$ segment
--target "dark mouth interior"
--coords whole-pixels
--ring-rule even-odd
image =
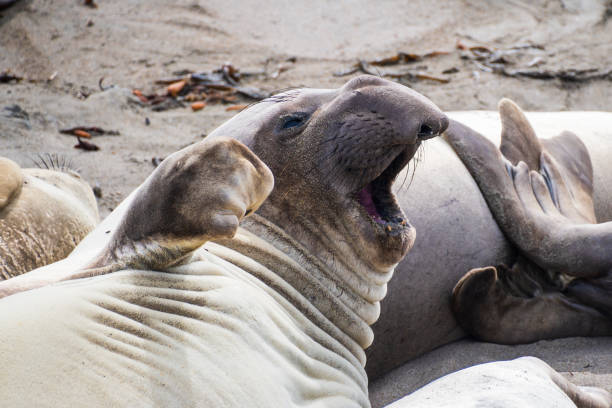
[[[398,204],[396,198],[391,189],[393,183],[396,177],[399,173],[408,163],[411,158],[407,151],[402,151],[381,174],[356,193],[356,201],[364,208],[372,220],[383,227],[389,232],[398,231],[408,226],[405,215]]]

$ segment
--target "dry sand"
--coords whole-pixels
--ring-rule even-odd
[[[523,68],[537,57],[541,64],[529,69],[612,69],[612,2],[589,0],[532,1],[514,0],[369,1],[365,0],[295,1],[182,0],[167,2],[156,0],[99,0],[97,9],[83,5],[83,0],[22,0],[10,9],[0,12],[0,71],[9,70],[28,79],[18,83],[0,84],[0,154],[29,167],[38,153],[58,153],[70,158],[85,179],[101,188],[100,211],[104,217],[153,170],[152,158],[162,157],[200,139],[234,114],[221,105],[211,105],[194,114],[188,107],[160,112],[139,105],[131,90],[160,91],[153,81],[181,70],[208,71],[230,62],[245,72],[261,69],[268,60],[271,68],[283,63],[290,68],[275,78],[259,78],[246,83],[268,91],[294,86],[337,87],[351,77],[335,77],[332,73],[353,64],[356,60],[390,56],[399,51],[423,54],[432,51],[449,51],[447,55],[426,59],[411,66],[414,70],[451,79],[445,84],[427,80],[412,81],[408,84],[446,110],[494,109],[501,96],[511,97],[527,110],[612,110],[612,83],[610,79],[580,83],[507,77],[483,71],[472,61],[461,59],[456,41],[478,41],[499,49],[527,44],[540,46],[507,57],[512,63],[508,68]],[[480,356],[495,350],[471,347],[463,363],[437,355],[435,364],[424,360],[422,367],[444,367],[421,375],[409,373],[414,380],[396,392],[406,392],[450,369],[458,368],[468,361],[485,361]],[[81,125],[98,126],[119,131],[121,136],[101,136],[93,140],[101,149],[92,153],[74,149],[75,138],[57,133],[59,129]],[[565,371],[576,370],[581,359],[566,367],[557,359],[557,367]],[[106,85],[116,85],[103,93],[97,85],[102,76]],[[382,391],[375,395],[381,400],[393,399]],[[612,380],[607,376],[605,385],[612,390]],[[527,348],[513,351],[529,354],[532,349]],[[600,362],[609,368],[611,358]],[[441,73],[455,67],[457,73]],[[283,62],[295,56],[295,63]]]
[[[8,70],[32,80],[14,84],[0,84],[0,153],[30,167],[32,157],[41,152],[57,152],[70,157],[88,181],[101,187],[103,196],[98,203],[104,216],[153,169],[151,158],[163,156],[199,139],[234,114],[218,104],[193,114],[188,107],[159,113],[129,102],[131,89],[160,90],[153,82],[179,70],[209,71],[228,61],[243,70],[259,70],[270,58],[272,66],[294,56],[297,61],[276,78],[260,79],[248,83],[269,91],[292,86],[337,87],[350,77],[335,77],[331,74],[354,63],[358,58],[370,59],[392,55],[399,51],[419,53],[447,50],[451,53],[414,64],[422,72],[451,78],[447,85],[423,79],[410,85],[446,110],[494,109],[501,96],[511,97],[527,110],[610,110],[612,105],[612,81],[598,80],[580,84],[507,77],[479,70],[472,61],[462,60],[455,46],[457,40],[473,39],[501,49],[521,44],[542,45],[543,51],[534,50],[544,63],[535,69],[612,68],[612,23],[606,20],[612,9],[611,2],[588,0],[538,1],[384,1],[291,1],[183,0],[171,2],[156,0],[99,0],[97,9],[84,6],[82,0],[23,0],[0,14],[0,71]],[[120,131],[122,136],[104,136],[94,140],[102,149],[93,153],[73,149],[74,138],[58,134],[58,129],[79,125],[96,125]],[[97,86],[100,78],[118,88],[102,93]],[[16,114],[4,109],[16,104],[28,114]],[[459,72],[442,76],[440,72],[455,67]]]

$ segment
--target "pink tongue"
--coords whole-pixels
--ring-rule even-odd
[[[375,206],[373,202],[371,191],[371,186],[369,183],[365,188],[360,191],[358,195],[358,201],[366,210],[371,217],[377,222],[381,223],[383,222],[380,215],[377,211]]]

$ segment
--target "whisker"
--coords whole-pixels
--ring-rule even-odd
[[[405,178],[398,192],[402,190],[405,182],[410,172],[410,166],[412,163],[412,173],[410,177],[410,181],[405,191],[409,190],[414,180],[417,168],[419,163],[423,160],[424,156],[425,145],[421,144],[418,149],[413,158],[409,163]]]
[[[411,186],[414,180],[414,179],[418,165],[422,162],[424,158],[424,154],[425,146],[423,143],[419,148],[417,152],[417,158],[414,163],[413,170],[410,182],[406,190],[410,189]]]
[[[35,166],[39,168],[58,171],[68,173],[79,173],[79,169],[74,166],[72,160],[66,156],[55,153],[42,153],[33,158],[31,156],[30,159]]]
[[[414,160],[410,160],[407,167],[404,178],[400,187],[398,190],[398,192],[402,190],[408,177],[409,171],[410,173],[410,168],[413,161]]]

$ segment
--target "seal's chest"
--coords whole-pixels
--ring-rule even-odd
[[[180,266],[171,273],[136,271],[122,271],[114,278],[123,282],[112,284],[113,306],[106,300],[106,307],[112,311],[103,319],[105,326],[109,328],[108,337],[119,338],[122,332],[146,329],[148,339],[137,346],[150,351],[145,358],[149,381],[160,381],[174,389],[182,389],[188,384],[194,398],[205,406],[292,406],[340,399],[344,408],[364,399],[364,390],[342,369],[350,366],[312,334],[320,330],[307,319],[296,314],[296,309],[278,303],[269,293],[251,282],[246,282],[235,276],[226,276],[218,269],[213,275],[205,272],[212,267],[204,262],[189,264],[190,274],[179,274]],[[121,316],[137,320],[129,329]],[[296,404],[296,394],[303,401]],[[134,370],[135,382],[139,373]],[[202,274],[193,273],[198,268]],[[107,358],[114,358],[110,352]]]

